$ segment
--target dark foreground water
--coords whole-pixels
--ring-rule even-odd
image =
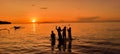
[[[0,54],[120,54],[120,23],[118,22],[114,22],[110,23],[62,23],[40,24],[18,24],[4,25],[0,25]],[[57,37],[57,33],[55,29],[55,26],[59,25],[63,28],[64,25],[68,26],[68,24],[70,24],[72,28],[72,34],[74,39],[71,43],[72,47],[71,50],[71,52],[68,52],[68,45],[70,44],[68,41],[67,43],[67,47],[66,52],[61,51],[61,53],[57,48],[57,44],[56,42],[55,51],[52,52],[51,50],[50,35],[51,30],[55,30],[54,31],[56,34]],[[14,31],[13,26],[21,26],[21,28],[17,30],[15,30]],[[5,28],[6,28],[10,30],[10,32],[9,32],[6,30],[1,30]]]

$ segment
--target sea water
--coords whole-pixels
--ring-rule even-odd
[[[65,54],[97,54],[120,54],[120,22],[106,22],[102,23],[43,23],[23,24],[4,24],[0,25],[0,54],[60,54],[58,53]],[[56,40],[57,42],[58,35],[57,37],[57,32],[55,28],[56,26],[60,26],[62,30],[64,26],[73,28],[72,29],[72,36],[74,40],[71,42],[72,46],[71,51],[73,52],[68,52],[66,48],[66,51],[61,53],[58,49],[57,47],[57,43],[56,43],[55,50],[53,53],[51,50],[51,46],[50,37],[51,31],[54,31],[56,35]],[[20,28],[15,30],[14,27],[15,26],[20,26]],[[7,30],[2,30],[5,29]],[[67,37],[68,39],[68,36]]]

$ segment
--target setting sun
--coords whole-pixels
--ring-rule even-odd
[[[37,21],[34,19],[31,21],[34,23]]]

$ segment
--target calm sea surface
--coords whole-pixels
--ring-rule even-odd
[[[50,35],[50,34],[52,30],[56,33],[56,38],[57,36],[57,31],[55,30],[55,26],[61,26],[62,29],[64,26],[68,26],[68,24],[72,27],[72,35],[74,40],[73,40],[71,44],[72,44],[72,54],[120,54],[120,22],[109,22],[109,23],[53,23],[37,24],[16,24],[4,25],[0,25],[0,54],[49,54],[47,53],[56,54],[60,54],[57,52],[59,52],[57,48],[57,42],[56,44],[56,48],[54,52],[51,52]],[[21,26],[21,28],[16,30],[14,30],[13,26]],[[71,52],[67,52],[67,49],[66,52],[62,52],[61,54],[68,54]],[[7,30],[1,30],[3,29],[9,29]],[[11,31],[8,31],[9,30]]]

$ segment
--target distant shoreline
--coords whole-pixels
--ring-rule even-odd
[[[54,22],[34,22],[36,23],[30,22],[11,22],[13,23],[5,21],[0,21],[0,24],[37,24],[41,23],[41,24],[54,23],[113,23],[111,22],[115,23],[113,22],[117,23],[115,22],[120,22],[120,21],[115,21],[117,20],[113,21],[64,21],[60,22],[62,21]]]
[[[4,21],[0,21],[0,24],[11,24],[11,22]]]

